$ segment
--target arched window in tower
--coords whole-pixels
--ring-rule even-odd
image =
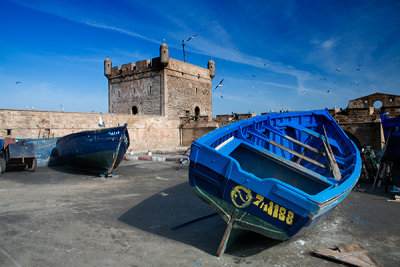
[[[135,106],[133,106],[132,109],[132,113],[133,115],[137,115],[138,113],[138,108]]]
[[[196,106],[194,111],[195,115],[195,121],[197,121],[199,116],[200,116],[200,108],[197,106]]]

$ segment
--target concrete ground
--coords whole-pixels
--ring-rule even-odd
[[[335,247],[339,244],[358,243],[370,252],[371,256],[383,266],[400,266],[400,203],[387,202],[388,195],[384,193],[358,190],[351,193],[326,219],[310,231],[285,242],[276,241],[250,232],[239,240],[219,259],[215,254],[225,228],[224,220],[215,216],[172,231],[171,227],[213,212],[214,211],[195,196],[188,185],[188,166],[174,162],[124,161],[116,170],[116,176],[108,179],[95,177],[91,174],[73,171],[63,166],[55,167],[40,167],[34,172],[10,172],[0,175],[0,266],[212,266],[337,266],[341,265],[311,255],[312,250]],[[363,187],[370,188],[370,184]]]

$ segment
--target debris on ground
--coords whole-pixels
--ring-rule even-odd
[[[396,195],[395,194],[394,199],[389,199],[386,201],[393,202],[400,202],[400,195]]]
[[[344,244],[339,246],[335,249],[326,249],[316,250],[312,252],[318,256],[319,256],[343,263],[349,264],[354,266],[367,267],[373,267],[380,266],[368,253],[368,251],[362,248],[360,244]]]

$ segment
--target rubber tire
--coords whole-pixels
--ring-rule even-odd
[[[37,160],[38,159],[34,158],[31,163],[28,164],[28,170],[31,171],[35,171],[35,170],[37,166]]]
[[[0,158],[0,173],[4,173],[6,168],[6,164],[4,159],[2,158]]]

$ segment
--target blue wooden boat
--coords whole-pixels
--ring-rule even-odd
[[[400,162],[400,117],[395,118],[391,118],[386,114],[382,114],[381,117],[382,127],[384,132],[384,136],[386,144],[387,144],[386,153],[391,160],[394,161]]]
[[[58,139],[56,147],[59,155],[65,163],[85,170],[107,176],[119,165],[129,146],[129,137],[126,123],[123,127],[105,128],[89,131],[84,131],[64,136]]]
[[[191,148],[189,172],[189,182],[196,194],[218,212],[228,225],[217,252],[218,257],[224,252],[232,236],[244,230],[250,230],[278,240],[288,239],[309,226],[335,207],[352,189],[357,182],[361,169],[361,158],[357,148],[326,110],[316,111],[281,113],[272,113],[237,122],[215,130],[195,141]]]
[[[394,185],[399,186],[400,184],[400,117],[395,118],[391,118],[386,114],[382,114],[381,117],[382,127],[384,132],[385,144],[381,161],[384,163],[386,161],[391,162],[392,166],[392,181]],[[382,167],[383,164],[379,166]]]

